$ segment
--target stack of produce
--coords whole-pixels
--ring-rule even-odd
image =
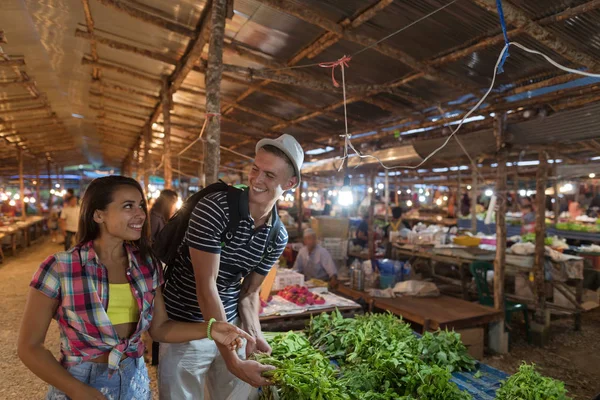
[[[293,303],[301,306],[308,305],[320,305],[325,304],[325,299],[322,297],[309,291],[307,287],[298,285],[286,286],[283,290],[278,292],[279,296]]]
[[[450,400],[471,399],[470,394],[460,391],[454,383],[450,382],[452,370],[472,369],[476,363],[468,355],[457,333],[444,331],[426,335],[421,340],[413,334],[410,326],[391,314],[379,314],[360,316],[355,319],[344,319],[338,311],[330,315],[324,314],[312,320],[306,332],[308,340],[302,340],[292,333],[278,337],[272,342],[273,352],[272,357],[258,356],[259,361],[274,365],[278,368],[270,374],[275,386],[265,389],[262,399],[269,399],[278,397],[282,400],[342,399],[355,400],[409,400],[413,399]],[[340,367],[335,367],[328,362],[332,358]]]

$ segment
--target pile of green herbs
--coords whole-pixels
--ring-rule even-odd
[[[452,371],[474,369],[475,361],[468,356],[466,349],[455,332],[443,331],[428,333],[420,339],[414,335],[410,326],[391,314],[370,314],[346,320],[338,311],[331,314],[324,314],[312,319],[305,332],[307,340],[292,332],[270,341],[273,351],[271,357],[259,356],[259,361],[273,365],[278,369],[269,374],[275,386],[263,392],[263,399],[290,399],[409,400],[414,399],[447,400],[464,400],[472,398],[468,393],[460,391],[456,385],[450,381]],[[336,365],[330,364],[329,359],[335,360]]]
[[[507,379],[496,393],[496,400],[536,400],[540,399],[547,400],[569,400],[569,398],[563,382],[548,377],[544,377],[535,370],[535,366],[524,363],[519,368],[518,372]]]

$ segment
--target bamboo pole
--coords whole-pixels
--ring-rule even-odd
[[[303,202],[302,193],[303,185],[301,184],[297,187],[296,191],[297,197],[296,197],[298,212],[297,225],[298,235],[301,239],[302,237],[303,231],[302,231],[303,209]]]
[[[461,172],[460,168],[458,168],[457,173],[457,181],[456,210],[456,217],[458,218],[459,215],[462,215],[461,209],[462,201],[462,190],[461,192],[462,180]]]
[[[553,182],[554,196],[554,203],[553,207],[554,213],[554,224],[557,224],[559,221],[560,208],[559,193],[559,183],[558,170],[558,166],[556,162],[557,156],[554,157],[553,172],[554,178]]]
[[[40,215],[42,214],[41,200],[40,193],[40,188],[41,184],[40,179],[40,170],[39,161],[36,157],[35,165],[36,181],[36,204],[37,214]]]
[[[385,209],[385,221],[386,225],[388,223],[389,215],[389,198],[390,200],[389,191],[389,173],[387,169],[385,170],[384,189]]]
[[[49,192],[48,203],[47,202],[48,208],[48,210],[51,212],[53,205],[53,196],[51,192],[52,188],[51,167],[50,161],[48,158],[46,163],[47,167],[48,188]]]
[[[150,124],[147,124],[145,131],[145,138],[144,143],[145,141],[144,152],[144,168],[145,174],[144,187],[147,194],[151,194],[149,189],[151,174],[151,165],[150,150],[152,139],[152,128]]]
[[[22,212],[21,219],[25,220],[27,216],[26,205],[24,198],[25,198],[24,178],[23,163],[23,151],[21,147],[17,146],[17,153],[19,173],[19,189],[20,197],[19,202],[20,200]]]
[[[547,178],[547,155],[545,151],[540,151],[540,162],[538,166],[536,178],[536,212],[535,235],[536,233],[534,264],[533,269],[535,284],[534,288],[538,312],[536,312],[535,317],[536,321],[541,324],[545,324],[545,311],[546,307],[545,300],[545,272],[544,268],[545,256],[545,246],[544,241],[546,233],[545,214],[545,193]]]
[[[171,118],[172,95],[167,77],[163,78],[162,96],[164,136],[163,140],[164,146],[164,157],[163,162],[164,172],[164,189],[172,189],[172,177],[171,144]]]
[[[370,195],[369,215],[368,220],[368,244],[369,258],[373,260],[375,255],[374,240],[374,216],[375,194],[375,180],[376,172],[372,170],[370,177],[370,186],[372,189]]]
[[[497,180],[496,187],[497,206],[496,219],[496,235],[497,239],[496,250],[496,254],[494,262],[494,307],[498,310],[504,311],[505,267],[506,254],[507,232],[506,218],[507,206],[507,168],[506,164],[507,154],[504,141],[504,115],[497,115],[494,127],[494,131],[496,138],[496,146],[498,154]]]
[[[205,158],[205,170],[207,183],[212,184],[218,180],[218,173],[220,161],[220,147],[221,125],[220,126],[221,99],[220,90],[223,71],[223,46],[226,16],[227,12],[227,0],[214,0],[212,5],[211,24],[211,33],[209,45],[207,69],[205,74],[206,100],[206,114],[207,121],[206,132],[207,150]]]
[[[478,194],[478,183],[477,166],[474,164],[471,165],[472,174],[471,197],[471,230],[473,234],[477,234],[477,217],[476,213]]]

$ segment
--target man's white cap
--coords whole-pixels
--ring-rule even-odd
[[[269,145],[276,147],[284,153],[288,157],[292,164],[294,169],[295,175],[298,179],[298,181],[294,188],[299,186],[301,179],[301,175],[300,171],[304,160],[304,152],[301,146],[295,138],[288,134],[284,134],[275,139],[268,139],[266,138],[259,141],[256,146],[256,152],[263,147]]]
[[[303,231],[303,237],[316,236],[316,232],[312,229],[310,228],[308,228]]]

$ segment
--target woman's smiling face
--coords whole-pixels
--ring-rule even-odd
[[[105,210],[97,210],[94,217],[95,221],[103,226],[106,233],[126,241],[134,241],[139,240],[144,230],[144,226],[146,218],[146,214],[143,208],[144,200],[139,190],[131,186],[123,185],[114,192],[112,202],[108,204]]]

